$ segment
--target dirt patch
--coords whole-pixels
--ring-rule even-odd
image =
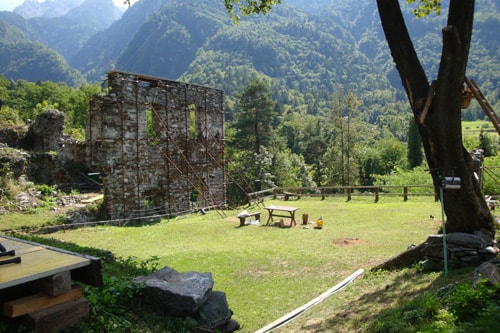
[[[342,247],[349,246],[353,246],[366,243],[367,242],[358,238],[339,238],[341,239],[336,239],[332,241],[332,244],[336,246]]]

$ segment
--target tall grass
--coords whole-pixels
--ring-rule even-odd
[[[299,207],[297,214],[297,226],[290,228],[266,227],[267,213],[262,207],[250,207],[249,211],[261,211],[263,221],[258,225],[239,227],[238,211],[225,211],[227,217],[221,218],[214,210],[202,215],[186,216],[137,227],[116,227],[104,226],[53,233],[45,236],[87,247],[108,250],[122,258],[133,257],[143,261],[155,256],[159,258],[159,267],[168,266],[180,272],[189,271],[211,272],[215,282],[214,289],[226,293],[230,307],[234,312],[233,318],[243,326],[241,332],[253,332],[314,298],[360,268],[367,270],[406,249],[409,244],[416,244],[425,240],[428,235],[437,231],[440,221],[429,216],[440,216],[440,205],[430,197],[410,198],[409,202],[403,202],[402,198],[383,198],[376,204],[371,197],[354,197],[352,201],[345,203],[345,198],[331,197],[324,200],[316,198],[303,198],[286,202],[276,200],[266,201],[265,205],[285,205]],[[311,222],[322,215],[324,222],[323,229],[314,229],[312,225],[302,226],[302,214],[308,214]]]

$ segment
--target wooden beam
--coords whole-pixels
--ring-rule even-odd
[[[37,333],[53,332],[57,332],[75,325],[81,321],[81,319],[89,314],[89,308],[88,301],[83,298],[79,298],[79,299],[61,304],[42,310],[31,313],[24,317],[24,323],[28,329],[32,330]]]
[[[78,299],[82,297],[82,289],[79,287],[73,287],[71,290],[58,296],[51,296],[41,293],[7,302],[3,304],[3,315],[10,318],[13,318],[33,312],[41,310],[57,305]]]
[[[425,104],[421,114],[420,115],[419,119],[421,124],[424,124],[425,119],[427,115],[429,109],[432,103],[436,82],[436,80],[433,80],[429,88],[426,98]]]

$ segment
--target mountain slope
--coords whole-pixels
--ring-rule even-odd
[[[0,20],[0,73],[8,79],[22,79],[34,82],[51,80],[57,82],[65,82],[73,86],[78,86],[86,81],[79,72],[69,67],[65,60],[61,55],[40,43],[33,42],[26,37],[22,32]]]
[[[102,79],[106,72],[114,68],[114,64],[135,34],[146,21],[148,17],[169,0],[141,0],[135,4],[124,13],[120,20],[115,21],[109,28],[92,36],[75,55],[68,59],[68,63],[80,71],[91,81],[96,81]]]
[[[53,49],[63,55],[66,59],[70,59],[83,45],[88,39],[99,31],[106,29],[109,25],[120,17],[121,13],[111,0],[86,0],[80,5],[70,10],[64,16],[56,17],[37,17],[26,19],[15,13],[4,11],[0,13],[0,20],[6,22],[22,31],[33,41],[42,43]]]
[[[194,3],[183,1],[171,1],[156,12],[140,28],[118,59],[115,68],[176,79],[183,74],[196,57],[196,53],[201,46],[219,30],[230,25],[230,20],[221,1],[217,4],[207,0]]]
[[[64,15],[72,9],[78,6],[86,0],[46,0],[41,3],[35,0],[25,0],[21,5],[15,8],[13,12],[27,19],[35,17],[59,17]]]

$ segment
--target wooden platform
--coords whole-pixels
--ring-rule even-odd
[[[15,250],[15,257],[21,257],[21,262],[0,265],[0,295],[1,315],[0,320],[10,325],[18,323],[36,332],[53,332],[74,325],[89,313],[88,302],[83,298],[81,288],[74,286],[72,281],[79,281],[94,286],[99,287],[103,285],[100,258],[93,257],[6,236],[0,236],[0,242],[7,251]],[[10,256],[0,257],[0,262],[14,258]]]

